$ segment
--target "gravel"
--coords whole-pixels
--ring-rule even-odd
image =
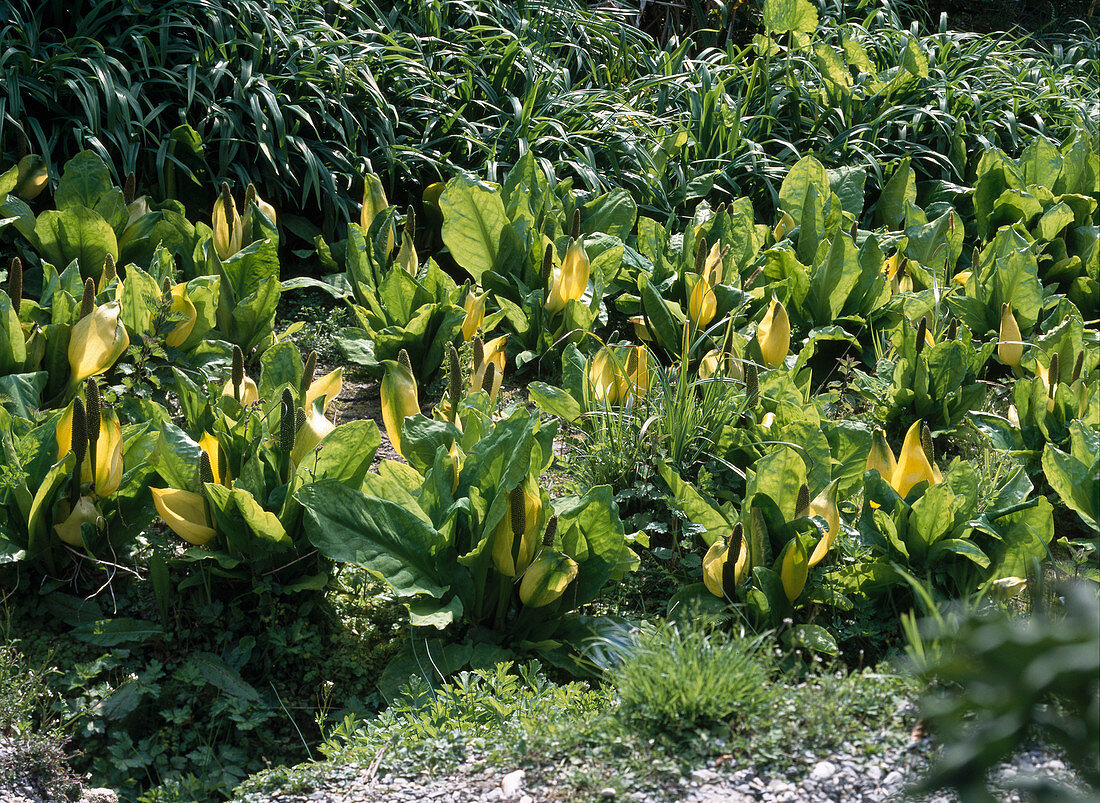
[[[917,798],[906,790],[919,779],[934,749],[930,740],[924,739],[900,749],[873,756],[845,750],[829,756],[804,755],[800,766],[778,777],[752,766],[714,762],[690,771],[664,791],[623,792],[612,787],[586,789],[587,799],[659,803],[682,801],[689,803],[783,803],[795,801],[834,801],[838,803],[891,802],[953,803],[955,796],[943,794]],[[412,803],[416,801],[459,803],[482,801],[515,801],[519,803],[577,800],[577,790],[567,784],[531,782],[532,777],[558,778],[556,771],[492,770],[472,761],[451,772],[438,776],[400,777],[357,765],[314,766],[318,773],[305,789],[252,792],[238,799],[238,803]],[[1020,773],[1036,773],[1084,791],[1058,756],[1038,746],[1019,753],[992,773],[991,783],[998,799],[1013,803],[1024,799],[1016,792],[1002,788]]]

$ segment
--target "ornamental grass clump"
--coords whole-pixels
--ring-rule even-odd
[[[746,721],[768,706],[769,682],[766,657],[759,637],[751,639],[698,625],[668,623],[638,634],[610,678],[621,700],[616,715],[623,723],[657,733],[676,734],[725,722]]]

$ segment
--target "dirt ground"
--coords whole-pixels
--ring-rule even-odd
[[[336,424],[354,420],[373,420],[377,424],[381,439],[381,444],[375,456],[372,468],[376,468],[381,461],[386,460],[404,461],[393,448],[386,431],[381,413],[380,396],[380,381],[345,365],[342,390],[334,404],[335,413],[334,418]],[[315,375],[322,376],[338,366],[319,366]]]

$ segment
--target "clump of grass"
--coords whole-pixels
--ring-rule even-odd
[[[625,724],[639,726],[650,732],[677,733],[728,721],[744,721],[762,711],[770,702],[768,662],[760,637],[750,638],[713,629],[669,623],[641,632],[622,662],[612,675],[612,683],[618,690],[620,703],[615,716]]]

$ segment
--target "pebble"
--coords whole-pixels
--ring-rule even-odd
[[[727,764],[717,767],[704,766],[684,771],[693,786],[686,788],[666,777],[664,788],[652,786],[621,792],[610,786],[599,789],[598,798],[630,800],[634,803],[838,803],[871,803],[916,802],[905,787],[917,780],[926,766],[933,747],[927,739],[917,750],[909,746],[867,755],[851,747],[832,755],[797,756],[795,767],[782,776],[761,777],[757,768]],[[444,775],[412,777],[388,776],[371,778],[360,767],[324,767],[329,783],[316,782],[310,793],[267,791],[238,798],[236,803],[417,803],[421,801],[465,803],[512,800],[518,803],[555,803],[570,799],[571,788],[544,787],[544,778],[558,778],[558,787],[565,778],[557,767],[549,772],[515,770],[504,775],[473,761]],[[1008,780],[1008,775],[1025,774],[1027,766],[1063,782],[1074,780],[1064,763],[1048,751],[1036,748],[1020,752],[992,774],[994,782]],[[919,803],[957,803],[954,796],[943,794],[921,798]],[[996,796],[1007,803],[1018,803],[1022,800],[1016,792],[1001,792]],[[37,800],[5,797],[0,781],[0,800],[22,803],[45,803]]]
[[[512,798],[522,787],[525,775],[524,770],[516,770],[505,775],[501,781],[500,786],[502,793],[505,798]]]

